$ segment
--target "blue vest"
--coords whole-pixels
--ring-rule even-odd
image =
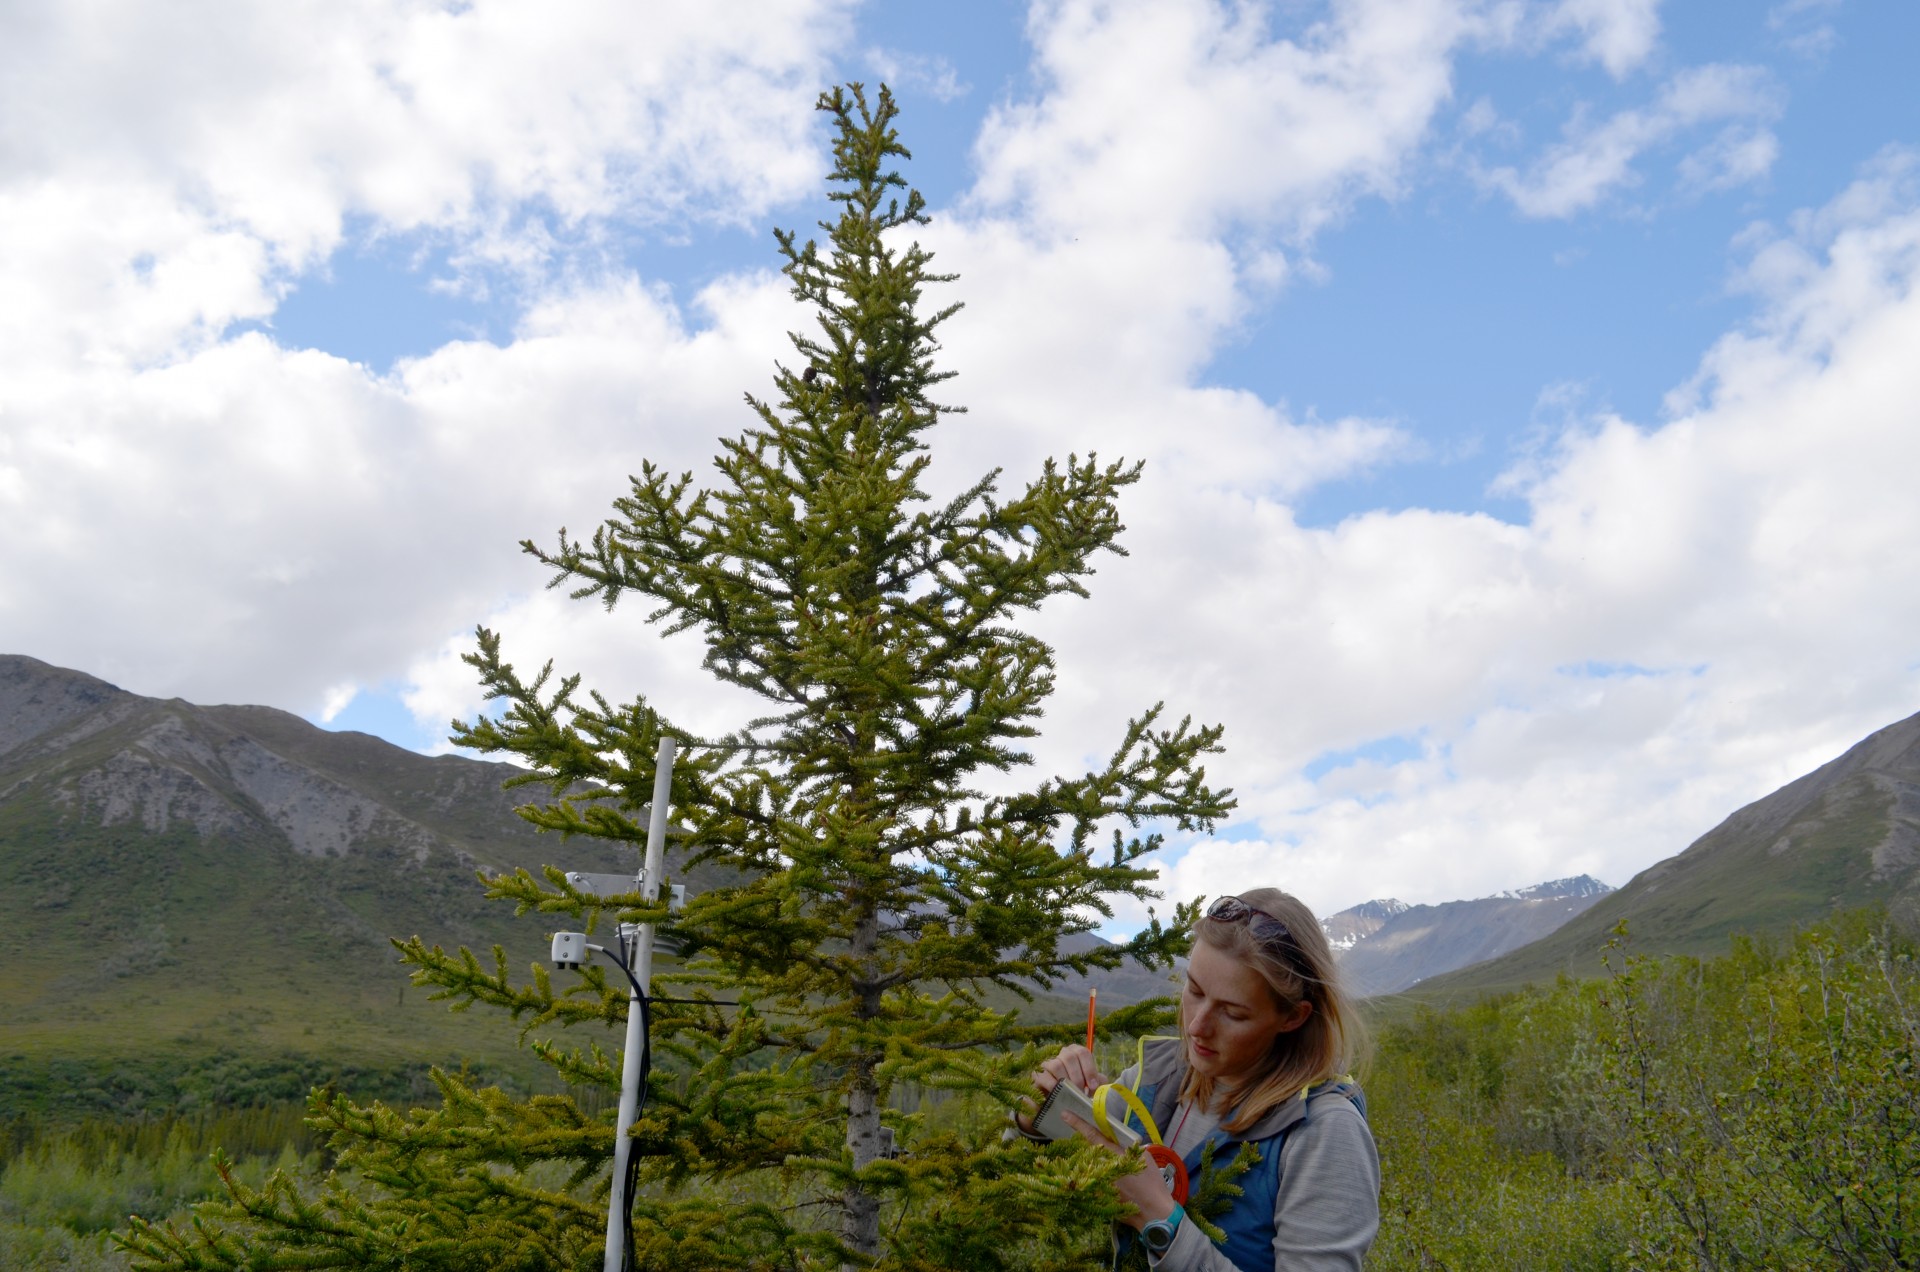
[[[1198,1186],[1202,1154],[1211,1143],[1216,1171],[1231,1162],[1243,1143],[1254,1143],[1260,1154],[1259,1161],[1235,1181],[1242,1191],[1225,1213],[1212,1219],[1227,1239],[1219,1246],[1240,1272],[1275,1272],[1273,1242],[1276,1234],[1275,1209],[1281,1175],[1281,1153],[1287,1134],[1307,1120],[1318,1097],[1336,1092],[1349,1098],[1364,1118],[1366,1102],[1357,1085],[1339,1080],[1313,1087],[1292,1117],[1269,1115],[1239,1136],[1217,1127],[1184,1157],[1194,1188]],[[1157,1099],[1164,1081],[1142,1082],[1137,1094],[1163,1128],[1175,1104],[1182,1074],[1177,1070],[1167,1078],[1168,1099]],[[1138,1114],[1128,1110],[1127,1123],[1144,1133]],[[1136,1237],[1131,1229],[1122,1229],[1122,1249]]]

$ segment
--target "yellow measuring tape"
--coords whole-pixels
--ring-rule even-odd
[[[1163,1143],[1159,1131],[1150,1113],[1134,1090],[1115,1084],[1106,1084],[1096,1089],[1092,1097],[1096,1126],[1102,1135],[1110,1139],[1114,1138],[1113,1129],[1106,1107],[1107,1096],[1111,1093],[1117,1093],[1126,1106],[1139,1117],[1150,1143],[1157,1145]]]
[[[1125,1105],[1138,1116],[1149,1143],[1146,1153],[1149,1159],[1170,1173],[1168,1184],[1176,1204],[1185,1204],[1189,1194],[1189,1176],[1184,1162],[1169,1146],[1165,1145],[1154,1119],[1135,1089],[1116,1083],[1108,1083],[1097,1088],[1091,1097],[1096,1129],[1108,1139],[1113,1139],[1113,1126],[1107,1111],[1107,1096],[1116,1092]],[[1144,1049],[1147,1038],[1140,1039],[1135,1072],[1135,1087],[1144,1076]]]
[[[1113,1140],[1113,1125],[1107,1109],[1108,1096],[1117,1094],[1125,1106],[1137,1116],[1149,1142],[1147,1157],[1173,1173],[1169,1183],[1176,1202],[1184,1204],[1188,1198],[1189,1180],[1184,1161],[1164,1141],[1151,1113],[1137,1094],[1137,1086],[1144,1076],[1144,1048],[1148,1038],[1141,1038],[1137,1054],[1135,1087],[1131,1088],[1117,1083],[1109,1083],[1096,1088],[1091,1098],[1096,1128],[1102,1136]],[[1313,1089],[1311,1083],[1299,1093],[1304,1097]],[[1343,1075],[1344,1080],[1351,1080],[1350,1075]]]
[[[1162,1144],[1162,1138],[1151,1114],[1137,1094],[1137,1086],[1144,1076],[1144,1047],[1149,1039],[1142,1037],[1138,1043],[1135,1071],[1135,1088],[1129,1088],[1116,1083],[1108,1083],[1097,1088],[1091,1098],[1097,1129],[1103,1136],[1113,1139],[1113,1128],[1107,1110],[1107,1096],[1117,1092],[1125,1105],[1139,1117],[1150,1143],[1157,1145]],[[1153,1039],[1157,1041],[1178,1041],[1178,1039]]]

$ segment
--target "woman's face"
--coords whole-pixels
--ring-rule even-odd
[[[1265,980],[1249,965],[1203,941],[1196,941],[1190,955],[1182,1001],[1183,1020],[1188,1062],[1195,1071],[1229,1087],[1236,1086],[1263,1063],[1278,1035],[1299,1028],[1311,1013],[1310,1003],[1298,1003],[1291,1012],[1282,1012]]]

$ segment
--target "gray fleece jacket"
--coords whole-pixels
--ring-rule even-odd
[[[1310,1118],[1306,1098],[1296,1096],[1232,1139],[1264,1139],[1285,1130],[1275,1204],[1274,1272],[1355,1272],[1378,1229],[1379,1164],[1376,1148],[1363,1116],[1343,1093],[1329,1091],[1314,1095]],[[1155,1085],[1152,1112],[1156,1125],[1168,1133],[1179,1126],[1173,1147],[1184,1155],[1224,1120],[1219,1115],[1181,1105],[1177,1096],[1186,1074],[1185,1047],[1168,1040],[1147,1050],[1145,1082]],[[1152,1264],[1165,1272],[1243,1272],[1191,1222],[1180,1223],[1170,1248]],[[1138,1090],[1140,1084],[1137,1065],[1122,1075],[1122,1083]],[[1256,1199],[1244,1196],[1237,1204],[1254,1204]]]

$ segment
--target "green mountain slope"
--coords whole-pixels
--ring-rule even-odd
[[[540,796],[539,788],[501,789],[514,767],[453,756],[425,757],[364,734],[328,732],[277,709],[153,700],[28,657],[0,655],[0,1120],[15,1110],[135,1108],[299,1095],[314,1081],[337,1077],[372,1093],[420,1089],[426,1064],[468,1064],[520,1085],[551,1082],[547,1069],[519,1045],[513,1024],[490,1013],[453,1014],[412,987],[388,940],[400,935],[485,954],[498,943],[516,971],[545,958],[550,921],[484,899],[475,871],[545,865],[614,874],[634,871],[638,857],[589,841],[541,835],[511,810]],[[1030,1019],[1077,1019],[1094,984],[1107,1008],[1174,991],[1167,977],[1131,965],[1064,983],[1023,1010]],[[696,891],[719,882],[707,870],[678,871]],[[617,1048],[612,1032],[593,1040]]]
[[[288,714],[261,707],[209,707],[139,697],[82,674],[13,655],[0,658],[0,1080],[0,1092],[57,1098],[61,1072],[120,1089],[132,1101],[181,1072],[224,1072],[229,1086],[248,1072],[275,1073],[298,1089],[307,1075],[416,1073],[425,1062],[471,1062],[528,1080],[540,1071],[502,1020],[452,1015],[410,988],[387,938],[416,934],[447,947],[505,945],[519,967],[544,957],[543,921],[483,900],[474,870],[558,862],[573,870],[632,871],[636,860],[597,846],[542,837],[510,810],[528,795],[500,790],[513,768],[456,757],[426,758],[361,734],[329,733]]]
[[[1903,924],[1920,922],[1920,714],[1874,733],[1835,760],[1741,809],[1678,855],[1652,866],[1547,937],[1492,960],[1434,978],[1408,991],[1413,998],[1440,1001],[1551,981],[1562,973],[1585,977],[1601,972],[1600,953],[1617,923],[1627,920],[1634,952],[1704,955],[1723,953],[1733,933],[1783,933],[1848,908],[1883,905]]]

